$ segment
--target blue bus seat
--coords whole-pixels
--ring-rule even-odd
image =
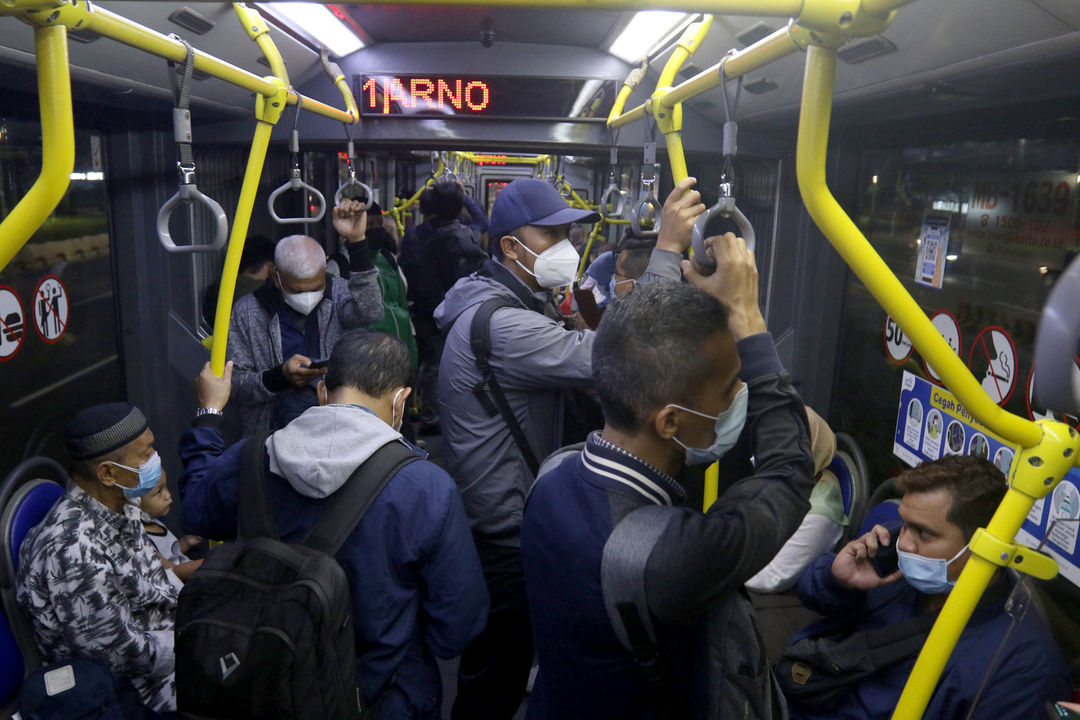
[[[0,717],[10,717],[14,710],[14,706],[25,672],[25,665],[20,647],[14,636],[5,614],[0,607]]]
[[[21,463],[0,483],[0,603],[8,629],[20,651],[22,668],[21,677],[41,666],[30,623],[16,603],[16,571],[21,546],[28,532],[41,521],[64,492],[68,477],[65,471],[53,460],[46,458],[32,458]]]
[[[889,498],[871,507],[867,513],[859,530],[859,537],[870,530],[875,525],[885,525],[892,523],[900,522],[899,507],[900,503],[899,499],[893,498]]]

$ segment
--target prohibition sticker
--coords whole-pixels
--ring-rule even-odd
[[[982,388],[994,402],[1001,406],[1005,405],[1011,396],[1016,384],[1017,378],[1016,350],[1011,338],[1004,329],[998,326],[989,326],[981,331],[975,339],[970,352],[968,365],[976,379],[980,380]]]
[[[885,345],[890,362],[899,365],[904,364],[913,352],[912,342],[905,335],[899,326],[891,317],[887,315],[884,331]]]
[[[40,337],[47,343],[54,343],[58,341],[66,330],[69,316],[69,308],[68,295],[65,287],[59,278],[53,275],[47,275],[37,284],[32,302],[33,316],[36,329]]]
[[[931,321],[934,326],[941,334],[952,349],[955,354],[959,355],[961,343],[961,336],[958,321],[952,313],[946,310],[940,310],[931,317]],[[930,380],[940,385],[941,378],[923,357],[923,365]]]
[[[0,286],[0,361],[6,361],[15,356],[19,350],[25,336],[24,311],[20,300],[12,288],[5,286]]]
[[[1035,369],[1034,365],[1027,375],[1026,390],[1026,404],[1029,417],[1033,420],[1049,419],[1063,422],[1073,427],[1080,428],[1080,418],[1063,413],[1057,413],[1047,410],[1034,396],[1034,385]],[[1074,387],[1080,387],[1080,358],[1074,357],[1074,363],[1071,367],[1071,382]]]

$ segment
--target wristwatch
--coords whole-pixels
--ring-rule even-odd
[[[195,417],[198,418],[207,415],[213,415],[222,416],[223,414],[221,410],[215,408],[203,407],[199,407],[195,412]]]

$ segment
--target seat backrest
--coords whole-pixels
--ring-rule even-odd
[[[0,717],[9,717],[9,711],[17,696],[25,671],[25,667],[21,650],[8,623],[6,615],[0,607]]]
[[[893,498],[889,498],[871,507],[866,514],[859,531],[859,537],[867,532],[875,525],[886,525],[890,523],[895,523],[900,521],[899,508],[900,503],[899,499]]]
[[[856,489],[853,482],[850,457],[842,451],[838,451],[827,468],[836,478],[840,486],[843,502],[844,513],[850,520],[856,499]]]
[[[4,548],[4,556],[0,562],[4,565],[3,582],[5,587],[14,587],[15,572],[18,566],[19,552],[23,541],[30,530],[42,521],[54,504],[64,493],[64,487],[50,480],[35,478],[21,485],[13,494],[0,514],[0,531]]]

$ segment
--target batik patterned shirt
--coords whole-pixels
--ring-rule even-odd
[[[33,624],[36,641],[46,664],[75,656],[97,659],[116,673],[131,679],[143,703],[155,711],[176,710],[174,671],[175,658],[173,638],[177,591],[168,578],[163,563],[141,522],[139,507],[127,503],[119,514],[97,501],[73,483],[40,524],[29,532],[21,548],[17,580],[17,600]]]

